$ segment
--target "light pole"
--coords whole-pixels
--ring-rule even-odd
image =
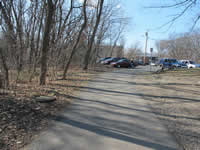
[[[148,32],[145,33],[146,39],[145,46],[144,59],[144,66],[146,63],[146,54],[148,41]]]
[[[150,48],[151,56],[151,60],[150,67],[150,71],[151,73],[151,68],[152,60],[152,56],[153,48]]]

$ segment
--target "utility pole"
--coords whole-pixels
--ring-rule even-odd
[[[150,48],[151,56],[151,60],[150,69],[150,73],[151,71],[152,60],[152,56],[153,48]]]
[[[145,46],[144,59],[144,66],[146,63],[146,54],[148,41],[148,32],[145,33],[146,39]]]

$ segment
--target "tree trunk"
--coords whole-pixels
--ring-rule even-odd
[[[48,13],[46,19],[44,32],[43,43],[42,53],[41,60],[41,70],[40,81],[40,85],[45,85],[46,83],[47,66],[48,56],[49,45],[50,35],[52,22],[53,18],[54,10],[54,6],[52,0],[48,0]]]
[[[89,46],[84,59],[84,65],[83,70],[87,70],[88,68],[89,60],[91,53],[93,44],[95,37],[98,27],[98,26],[100,22],[102,12],[104,0],[100,0],[100,8],[99,13],[97,8],[97,18],[95,26],[93,31],[92,36],[89,42]]]
[[[5,85],[3,85],[7,88],[9,85],[9,71],[6,61],[5,56],[4,56],[2,48],[0,48],[0,58],[2,63],[2,67],[3,67],[5,74],[4,72]]]
[[[66,79],[66,74],[70,65],[72,59],[77,49],[77,47],[79,43],[82,33],[85,28],[87,24],[87,20],[86,7],[87,0],[84,0],[83,9],[84,19],[84,23],[82,24],[81,29],[79,33],[76,41],[72,49],[72,51],[70,55],[69,59],[65,66],[63,74],[63,79]]]

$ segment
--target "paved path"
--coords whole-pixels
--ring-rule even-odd
[[[41,136],[25,149],[30,150],[177,150],[176,144],[173,139],[148,107],[147,101],[142,99],[141,94],[135,89],[134,85],[128,83],[135,75],[139,75],[145,73],[144,69],[136,69],[132,70],[120,69],[119,71],[111,73],[100,74],[98,77],[89,83],[88,87],[84,88],[80,88],[81,92],[79,96],[74,97],[75,101],[76,102],[54,121],[52,127],[44,133],[40,135]]]

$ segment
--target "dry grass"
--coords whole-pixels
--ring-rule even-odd
[[[36,135],[46,127],[47,127],[48,122],[53,116],[64,108],[71,103],[70,97],[77,93],[78,87],[86,85],[88,81],[98,73],[91,70],[87,72],[83,71],[78,68],[74,68],[76,69],[72,69],[68,72],[66,80],[61,80],[62,72],[58,71],[58,72],[51,70],[48,73],[47,84],[44,86],[39,86],[38,83],[39,76],[37,73],[36,75],[31,83],[29,81],[29,75],[27,71],[22,72],[16,83],[16,72],[12,70],[10,78],[11,79],[11,85],[9,89],[1,93],[0,98],[0,149],[5,150],[16,150],[22,147],[30,142],[34,135]],[[51,96],[56,98],[56,101],[52,103],[39,103],[34,100],[35,96],[39,96],[40,95]]]
[[[137,84],[137,88],[140,88],[144,95],[144,99],[147,99],[153,109],[152,109],[163,122],[171,133],[175,136],[182,149],[187,150],[200,150],[200,77],[200,69],[185,69],[181,70],[168,71],[161,74],[156,74],[143,76],[139,76],[140,80],[136,79],[135,80]]]

